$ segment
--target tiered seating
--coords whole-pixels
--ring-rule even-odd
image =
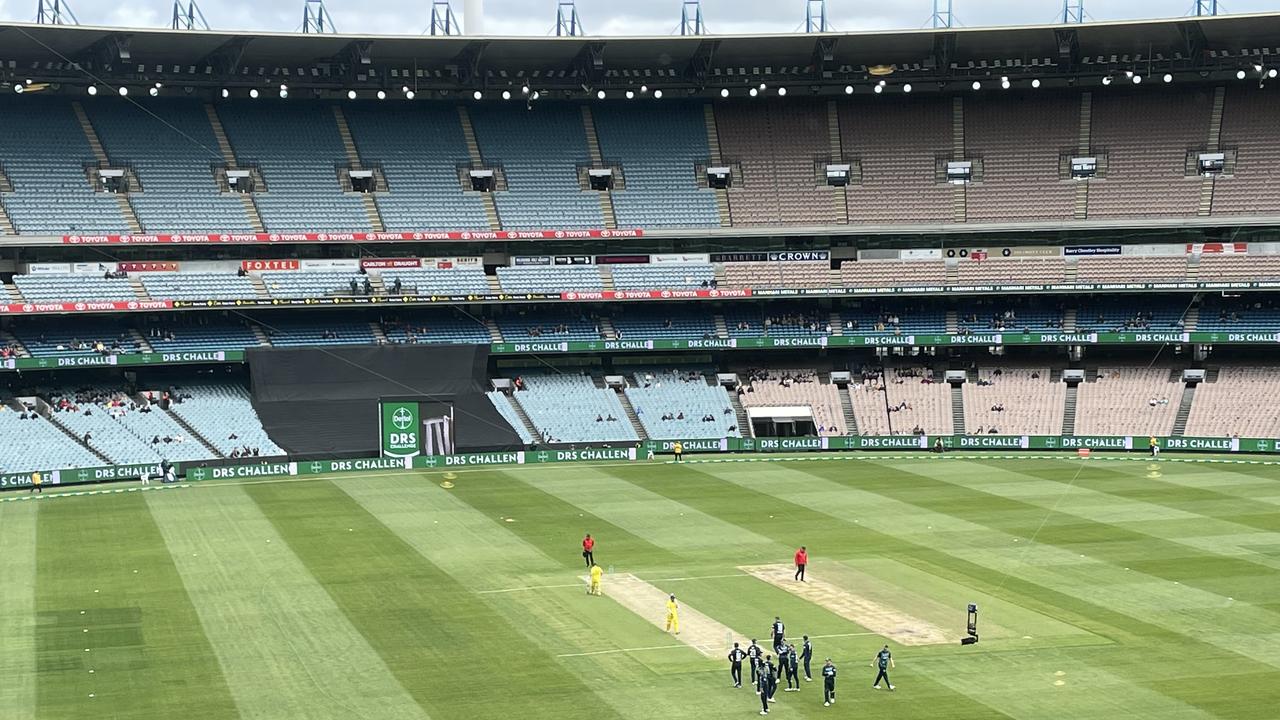
[[[385,288],[390,293],[396,278],[401,281],[403,294],[429,295],[436,294],[454,295],[461,294],[488,294],[491,290],[482,266],[462,266],[448,269],[429,268],[384,270],[380,274]]]
[[[107,279],[102,275],[80,274],[30,274],[32,275],[14,275],[14,283],[28,302],[124,301],[138,300],[129,279]]]
[[[1181,382],[1171,380],[1171,371],[1167,368],[1137,367],[1104,367],[1097,370],[1097,381],[1081,383],[1077,387],[1077,401],[1074,431],[1076,435],[1097,435],[1168,436],[1173,430],[1184,386]]]
[[[261,278],[271,296],[277,298],[317,298],[340,295],[345,296],[353,295],[350,283],[355,280],[357,286],[357,294],[363,292],[362,288],[367,277],[354,272],[326,271],[286,271],[282,272],[263,272]]]
[[[392,321],[384,320],[381,325],[383,332],[391,343],[414,344],[442,343],[447,344],[489,344],[492,339],[487,326],[479,319],[460,312],[454,313],[447,311],[425,311],[413,313]]]
[[[850,335],[880,333],[894,333],[908,335],[946,333],[946,312],[941,305],[927,305],[920,307],[915,307],[902,303],[884,305],[874,302],[864,302],[847,306],[840,310],[840,319],[844,321],[843,334]]]
[[[853,261],[845,260],[840,267],[841,283],[846,286],[857,287],[905,287],[942,286],[947,284],[945,264],[938,260],[869,260]]]
[[[154,299],[174,299],[197,300],[220,299],[244,299],[257,297],[257,292],[250,278],[227,273],[140,273],[139,277],[149,296]]]
[[[623,227],[716,227],[720,222],[713,191],[698,187],[695,166],[711,157],[701,105],[694,103],[647,105],[603,103],[591,108],[603,159],[610,163],[622,163],[625,189],[611,193],[617,223]]]
[[[1061,307],[1033,298],[1025,300],[1006,296],[993,296],[985,301],[978,301],[957,308],[957,321],[961,332],[981,333],[986,332],[1046,332],[1061,331],[1064,327],[1063,311]]]
[[[708,385],[704,375],[676,370],[637,372],[628,378],[629,386],[625,392],[646,432],[650,437],[659,439],[740,437],[743,429],[736,426],[737,421],[728,393],[721,387]]]
[[[665,309],[660,308],[629,307],[620,305],[613,309],[610,320],[620,339],[662,339],[667,338],[690,339],[716,338],[717,331],[714,316],[705,311],[700,311],[696,308]]]
[[[158,463],[168,456],[160,452],[170,446],[163,443],[151,444],[151,438],[143,439],[121,421],[114,418],[109,414],[109,409],[98,403],[86,402],[72,408],[55,410],[50,417],[75,436],[83,439],[88,434],[90,438],[87,442],[94,449],[106,457],[114,464]],[[127,400],[124,407],[118,408],[117,412],[134,413],[138,411],[128,409]],[[196,442],[185,438],[183,442]],[[162,412],[157,408],[150,412]],[[56,402],[56,395],[50,398]]]
[[[951,435],[954,429],[950,387],[942,382],[923,383],[922,378],[931,377],[933,371],[918,368],[890,369],[887,390],[889,406],[896,409],[886,415],[885,388],[878,379],[851,386],[849,390],[860,435],[889,435],[891,424],[894,435],[909,434],[918,427],[929,435]]]
[[[1199,331],[1271,333],[1280,333],[1280,309],[1270,297],[1252,298],[1244,301],[1228,302],[1209,295],[1199,310],[1199,316],[1195,329]]]
[[[1199,262],[1197,280],[1204,282],[1251,282],[1280,280],[1280,256],[1274,255],[1202,255]]]
[[[224,163],[209,120],[200,101],[177,100],[149,101],[144,111],[134,103],[118,98],[100,97],[86,103],[86,109],[103,147],[113,163],[132,166],[144,192],[130,194],[129,199],[144,231],[174,233],[253,233],[252,224],[240,199],[220,192],[211,166]]]
[[[965,155],[982,159],[982,179],[966,188],[967,222],[1006,222],[1031,219],[1043,221],[1073,219],[1076,189],[1072,181],[1059,179],[1059,155],[1065,149],[1077,146],[1079,134],[1080,96],[1074,93],[1057,95],[1032,91],[1026,95],[984,93],[964,98]]]
[[[376,202],[387,231],[488,229],[489,225],[480,195],[463,192],[457,167],[467,165],[469,157],[457,111],[451,106],[416,105],[411,108],[390,107],[386,104],[355,103],[344,106],[343,110],[356,145],[364,162],[381,166],[390,191],[376,196]]]
[[[569,291],[583,291],[604,290],[599,268],[593,265],[575,265],[571,266],[536,267],[497,267],[497,276],[504,291],[515,293],[559,293]]]
[[[728,192],[734,225],[831,225],[837,221],[836,193],[818,180],[817,161],[830,155],[830,139],[824,101],[787,98],[765,103],[718,105],[715,117],[722,157],[741,164],[742,176],[736,177]]]
[[[816,337],[830,335],[829,316],[821,313],[811,306],[771,305],[767,308],[739,303],[725,307],[724,317],[730,337]]]
[[[218,113],[240,165],[259,165],[268,191],[255,193],[255,202],[266,229],[271,232],[334,232],[371,230],[361,198],[344,194],[339,184],[337,167],[348,162],[335,119],[328,105],[319,103],[279,102],[262,100],[254,103],[241,102],[221,104]]]
[[[1152,93],[1143,89],[1118,89],[1093,95],[1091,137],[1093,147],[1108,152],[1106,178],[1089,180],[1088,218],[1193,216],[1197,213],[1201,184],[1199,176],[1185,176],[1186,151],[1201,146],[1208,140],[1212,100],[1212,93]]]
[[[519,436],[522,442],[527,445],[534,444],[538,440],[532,436],[520,418],[514,407],[510,398],[505,393],[497,391],[491,391],[486,394],[499,413]]]
[[[157,323],[143,330],[147,340],[154,350],[161,353],[178,352],[203,352],[225,350],[236,350],[260,346],[260,341],[247,324],[225,321],[199,322],[204,319],[198,316],[192,323],[184,324]]]
[[[77,318],[55,321],[44,321],[16,326],[14,332],[33,357],[45,357],[63,355],[80,356],[111,353],[120,354],[139,352],[143,350],[118,322],[102,318],[94,319]]]
[[[304,346],[369,344],[375,343],[376,339],[368,322],[335,319],[330,321],[313,319],[314,320],[277,320],[264,327],[273,346],[291,347]]]
[[[744,408],[801,406],[810,408],[815,428],[820,435],[831,436],[844,435],[847,431],[838,389],[835,385],[819,383],[816,371],[809,369],[771,369],[753,372],[749,384],[749,391],[738,396]]]
[[[1280,413],[1275,412],[1280,403],[1280,375],[1275,367],[1222,367],[1216,382],[1202,383],[1197,387],[1185,430],[1187,436],[1223,437],[1233,435],[1242,437],[1271,438],[1280,437]]]
[[[24,97],[19,101],[0,102],[0,167],[14,185],[14,192],[3,194],[3,204],[18,233],[34,235],[129,233],[129,227],[114,195],[95,192],[85,169],[85,165],[96,165],[95,157],[69,103],[57,98]]]
[[[798,262],[759,262],[725,263],[726,284],[731,287],[773,288],[820,287],[833,287],[829,262],[800,261]]]
[[[601,340],[601,329],[596,321],[568,311],[550,310],[533,310],[519,309],[497,317],[496,322],[503,337],[507,342],[533,341],[542,342]]]
[[[53,407],[61,407],[64,399],[69,406],[55,413],[55,419],[80,438],[87,431],[93,435],[88,444],[118,463],[147,463],[161,460],[184,461],[207,459],[211,454],[197,439],[190,436],[174,418],[154,403],[147,407],[145,402],[131,407],[132,398],[116,387],[92,386],[78,389],[67,388],[55,389],[47,395]],[[150,393],[157,398],[160,392]]]
[[[522,376],[526,389],[516,393],[516,399],[540,433],[544,442],[568,443],[597,442],[635,442],[638,438],[615,391],[596,388],[590,377],[583,375],[526,375]],[[597,423],[596,417],[606,418]],[[609,422],[608,417],[616,418]]]
[[[994,426],[1001,435],[1055,435],[1061,432],[1065,403],[1066,385],[1060,382],[1050,382],[1049,368],[1034,368],[1001,368],[998,376],[992,368],[979,369],[979,379],[993,383],[981,386],[976,382],[966,382],[962,387],[966,430],[971,433],[981,429],[989,431]],[[992,410],[999,405],[1003,410]]]
[[[251,402],[248,391],[242,386],[231,384],[182,385],[177,391],[186,397],[180,402],[171,404],[170,410],[208,441],[223,455],[227,456],[246,447],[258,450],[260,456],[281,456],[285,454],[267,435]]]
[[[683,289],[707,287],[714,278],[714,267],[708,264],[660,264],[656,265],[612,265],[613,284],[616,289]]]
[[[1212,211],[1214,215],[1275,215],[1280,207],[1280,147],[1269,137],[1275,127],[1280,127],[1280,106],[1273,94],[1247,84],[1228,86],[1223,110],[1220,145],[1224,148],[1236,148],[1235,174],[1214,180]]]
[[[1043,258],[1019,258],[1015,259],[989,258],[981,261],[961,260],[957,267],[957,280],[959,285],[1010,285],[1033,284],[1058,284],[1063,282],[1065,263],[1062,257],[1045,257]]]
[[[936,181],[935,157],[953,155],[953,117],[951,99],[916,95],[895,97],[891,103],[882,102],[880,97],[840,103],[839,112],[843,152],[848,156],[861,159],[862,184],[847,187],[849,222],[861,224],[906,224],[951,222],[953,218],[953,187]]]
[[[1081,332],[1168,332],[1181,331],[1181,319],[1186,306],[1157,300],[1142,300],[1130,297],[1122,304],[1107,300],[1094,300],[1081,305],[1077,312],[1077,330]]]
[[[480,105],[471,107],[471,117],[477,140],[485,162],[501,164],[506,177],[509,190],[495,193],[495,201],[504,227],[511,229],[548,228],[599,228],[605,226],[597,193],[582,190],[576,168],[590,163],[583,120],[579,106],[568,104],[538,105],[534,111],[516,113],[499,105]]]
[[[21,419],[21,413],[6,406],[0,409],[0,436],[5,439],[0,444],[0,472],[7,473],[42,471],[75,467],[92,467],[101,465],[102,461],[85,448],[75,442],[50,422],[42,417],[37,416],[33,419]]]
[[[1162,257],[1147,257],[1131,255],[1111,258],[1079,258],[1077,266],[1077,283],[1122,283],[1143,282],[1182,281],[1186,279],[1187,269],[1187,260],[1185,256]]]

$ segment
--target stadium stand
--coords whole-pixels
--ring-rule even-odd
[[[578,167],[591,163],[580,108],[572,104],[540,105],[535,112],[513,112],[500,106],[476,105],[469,110],[480,152],[487,164],[500,164],[507,180],[508,190],[494,193],[494,198],[504,227],[511,229],[558,228],[603,228],[604,220],[597,195],[592,191],[584,191],[579,183]]]
[[[718,337],[714,315],[696,308],[652,308],[619,306],[612,310],[610,319],[618,339],[663,339],[667,338],[690,339],[706,339]]]
[[[904,287],[943,286],[948,284],[945,265],[939,260],[870,260],[854,261],[844,260],[840,266],[840,284],[851,287]],[[813,274],[818,277],[820,270],[814,269]],[[824,277],[820,284],[827,284]]]
[[[96,384],[77,388],[68,387],[52,389],[47,394],[49,403],[54,410],[53,419],[67,428],[72,435],[83,439],[86,431],[92,435],[86,442],[118,463],[148,463],[166,459],[177,462],[207,459],[211,454],[197,438],[193,437],[167,412],[156,403],[144,400],[141,393],[133,396],[115,386]],[[150,391],[150,397],[161,397],[161,391]],[[133,439],[127,439],[120,431],[121,427]],[[104,420],[117,424],[119,428],[104,424]]]
[[[36,413],[17,409],[6,404],[0,406],[0,435],[6,439],[0,445],[0,472],[10,473],[73,467],[93,467],[103,462],[86,448],[74,442],[52,422]]]
[[[782,304],[770,305],[767,309],[757,305],[737,304],[725,307],[723,314],[729,337],[818,337],[830,335],[832,331],[829,315],[825,315],[815,307],[811,306]]]
[[[1170,332],[1183,330],[1183,317],[1187,305],[1177,305],[1158,299],[1141,299],[1130,296],[1123,304],[1111,300],[1095,298],[1082,303],[1077,310],[1076,330],[1082,332],[1121,332],[1144,331]]]
[[[124,354],[139,352],[143,349],[138,342],[119,321],[103,319],[73,318],[24,323],[14,327],[14,334],[33,357],[74,356],[83,356],[99,354]]]
[[[743,408],[782,407],[798,406],[810,408],[815,429],[823,436],[845,435],[849,430],[845,425],[842,407],[837,386],[822,382],[814,369],[797,369],[769,368],[750,371],[747,387],[738,396]]]
[[[139,299],[128,278],[116,277],[108,278],[104,275],[84,274],[41,274],[14,275],[14,283],[28,302],[130,301]]]
[[[3,194],[3,205],[17,232],[25,234],[69,235],[128,233],[130,228],[114,195],[96,192],[85,167],[96,166],[96,158],[69,102],[56,98],[24,98],[22,103],[0,102],[0,167],[13,186],[13,192]]]
[[[145,110],[135,104],[119,98],[102,97],[86,103],[86,109],[103,147],[114,164],[131,166],[141,184],[142,192],[130,193],[129,200],[144,230],[153,233],[252,233],[254,229],[242,203],[236,197],[221,194],[212,168],[223,163],[211,125],[201,103],[197,101],[170,99],[149,102]]]
[[[954,219],[952,186],[936,181],[936,157],[953,155],[953,120],[951,99],[913,95],[897,98],[892,104],[880,103],[876,97],[840,103],[839,116],[842,145],[845,156],[860,160],[862,183],[847,187],[849,223],[872,224],[948,223]]]
[[[970,259],[961,259],[957,266],[957,279],[959,285],[1011,285],[1034,284],[1059,284],[1063,282],[1065,266],[1065,260],[1060,257],[1036,257],[1034,258],[990,258],[979,261]]]
[[[726,263],[724,267],[727,285],[731,287],[776,288],[827,287],[839,284],[832,281],[832,275],[829,262],[800,261],[796,262],[778,261],[780,262],[754,262]]]
[[[396,318],[384,318],[380,324],[383,333],[391,343],[421,344],[434,343],[488,344],[492,339],[489,330],[482,320],[461,312],[437,311],[418,311],[411,313],[405,313]]]
[[[1079,136],[1080,94],[1004,94],[965,98],[964,107],[966,157],[982,160],[982,179],[966,187],[967,222],[1007,222],[1031,218],[1039,220],[1070,220],[1074,218],[1076,189],[1072,181],[1059,178],[1060,153],[1076,146]]]
[[[635,442],[638,436],[628,419],[616,392],[596,387],[591,377],[584,375],[568,375],[522,374],[521,379],[525,389],[517,392],[514,397],[541,435],[544,442],[559,443],[604,442]]]
[[[962,387],[966,433],[978,433],[996,427],[1001,435],[1053,435],[1061,432],[1064,410],[1066,385],[1060,382],[1050,382],[1050,370],[1044,367],[979,368],[977,382],[966,382]]]
[[[435,294],[453,295],[462,294],[487,294],[491,291],[482,266],[460,266],[446,269],[432,267],[411,269],[382,270],[379,275],[387,292],[393,294],[394,281],[401,280],[402,294],[430,295]]]
[[[198,272],[164,273],[147,272],[137,274],[148,295],[153,299],[179,299],[194,300],[255,298],[259,295],[250,278],[229,273],[204,273]]]
[[[1189,149],[1202,147],[1208,138],[1211,115],[1212,95],[1207,93],[1150,93],[1137,90],[1117,89],[1106,93],[1093,93],[1091,138],[1095,151],[1106,151],[1108,165],[1105,178],[1089,179],[1088,214],[1090,218],[1123,217],[1172,217],[1197,215],[1201,185],[1199,175],[1186,176],[1186,154]]]
[[[529,309],[521,308],[512,310],[496,317],[496,322],[503,338],[509,342],[514,342],[535,340],[543,342],[562,341],[589,341],[602,339],[602,328],[597,319],[567,310],[551,309]]]
[[[714,280],[714,267],[708,264],[689,264],[625,265],[615,265],[610,268],[615,289],[684,289],[709,287]]]
[[[732,408],[732,403],[724,387],[708,385],[706,376],[699,370],[666,369],[662,370],[639,370],[626,377],[629,384],[625,392],[646,432],[651,438],[682,439],[741,437],[744,430],[737,427],[737,420]]]
[[[951,435],[954,427],[950,389],[947,384],[933,381],[932,369],[917,367],[889,368],[889,381],[886,387],[878,375],[867,374],[860,382],[850,386],[849,391],[860,435],[889,435],[891,425],[893,435],[907,435],[918,429],[928,434]]]
[[[599,267],[592,265],[574,265],[570,266],[536,267],[498,267],[496,273],[503,290],[512,293],[552,293],[556,294],[566,291],[584,291],[603,290],[604,286]]]
[[[268,336],[272,345],[285,347],[366,344],[372,344],[377,342],[370,323],[346,319],[323,320],[322,319],[274,319],[270,324],[264,323],[263,327]]]
[[[1133,282],[1135,278],[1141,278],[1145,281],[1152,282],[1185,280],[1187,273],[1187,260],[1185,256],[1148,257],[1133,255],[1127,255],[1116,258],[1092,257],[1080,258],[1077,263],[1076,277],[1079,283],[1124,283]]]
[[[1202,255],[1199,260],[1197,278],[1204,282],[1248,282],[1280,280],[1280,256],[1222,255]]]
[[[1173,430],[1184,387],[1182,382],[1172,380],[1169,368],[1148,367],[1102,367],[1097,370],[1095,379],[1077,385],[1077,401],[1074,431],[1077,435],[1147,435],[1168,436]]]
[[[749,105],[716,105],[716,125],[722,157],[741,164],[742,177],[736,177],[728,192],[733,223],[738,226],[767,225],[829,225],[837,223],[837,214],[833,192],[824,184],[818,185],[818,160],[829,156],[829,135],[824,101],[805,99],[787,99]]]
[[[256,103],[225,103],[218,106],[218,114],[241,166],[259,166],[267,190],[255,192],[254,199],[263,222],[269,232],[345,232],[370,230],[369,218],[359,197],[346,195],[339,185],[338,168],[348,162],[334,116],[326,104],[261,100]]]
[[[411,109],[371,103],[352,103],[343,107],[353,139],[364,162],[381,166],[389,191],[378,194],[375,199],[385,227],[389,231],[488,229],[489,225],[480,196],[463,191],[458,168],[468,164],[469,156],[456,108],[446,105],[418,104]]]
[[[226,457],[249,456],[272,457],[286,454],[267,435],[252,405],[248,391],[239,385],[223,383],[203,383],[199,384],[184,384],[176,388],[183,399],[170,405],[171,412],[183,420],[206,440],[221,454]]]
[[[533,444],[539,441],[530,434],[530,433],[521,419],[513,404],[511,399],[506,393],[498,391],[491,391],[486,394],[501,416],[515,431],[524,444]]]
[[[1229,301],[1213,296],[1207,296],[1199,310],[1196,331],[1280,333],[1280,309],[1272,298],[1264,296],[1243,301]]]
[[[946,313],[941,305],[927,304],[915,305],[903,302],[884,304],[874,301],[861,301],[848,304],[840,309],[840,317],[843,322],[842,332],[847,335],[854,334],[886,333],[903,334],[946,333]]]
[[[206,352],[224,350],[235,350],[260,346],[261,342],[247,322],[236,322],[215,319],[211,321],[202,315],[185,321],[167,319],[143,326],[142,331],[147,341],[155,351],[164,353],[179,352]]]
[[[695,166],[711,157],[701,105],[694,103],[672,103],[659,106],[604,104],[591,108],[602,155],[606,163],[621,163],[626,189],[613,191],[612,195],[617,223],[623,227],[716,227],[721,224],[712,190],[699,187]]]
[[[261,279],[272,297],[284,299],[293,298],[319,298],[333,296],[347,296],[365,294],[364,285],[371,278],[352,271],[287,271],[283,272],[262,272]],[[351,290],[354,282],[355,291]]]
[[[1185,430],[1186,436],[1223,437],[1232,436],[1266,438],[1280,437],[1280,415],[1275,410],[1280,404],[1280,378],[1275,367],[1245,366],[1226,366],[1219,369],[1216,381],[1200,383],[1197,387]]]
[[[1036,298],[1025,299],[998,296],[960,306],[957,310],[958,331],[962,333],[978,333],[994,331],[1019,331],[1042,332],[1061,331],[1064,326],[1064,307],[1054,305],[1049,301]]]
[[[1220,147],[1236,149],[1236,156],[1233,174],[1215,179],[1213,191],[1212,210],[1214,215],[1258,215],[1273,214],[1280,205],[1280,147],[1270,137],[1274,128],[1280,127],[1280,105],[1271,93],[1259,93],[1255,87],[1227,87],[1222,120]]]

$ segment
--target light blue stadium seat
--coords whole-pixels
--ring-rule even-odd
[[[598,267],[593,265],[574,265],[570,266],[535,267],[497,267],[497,276],[504,291],[515,293],[559,293],[569,291],[596,291],[605,289]]]
[[[536,439],[531,435],[518,415],[508,396],[504,393],[496,391],[489,391],[487,395],[499,413],[515,431],[525,445],[535,444]]]
[[[252,404],[248,391],[243,387],[233,384],[183,384],[177,388],[179,393],[192,395],[171,406],[171,411],[199,433],[222,454],[228,456],[234,451],[246,447],[259,449],[260,456],[280,456],[286,454],[268,437]]]
[[[232,273],[185,273],[140,273],[139,276],[149,296],[154,299],[176,299],[197,300],[220,299],[250,299],[258,296],[250,277],[241,277]]]
[[[717,330],[714,317],[709,311],[700,311],[695,307],[686,306],[649,308],[617,305],[611,312],[610,321],[621,339],[700,339],[716,337]]]
[[[594,320],[568,311],[520,309],[513,310],[497,317],[496,322],[503,337],[508,342],[533,341],[544,342],[567,341],[585,341],[600,340],[600,331],[598,323]]]
[[[656,264],[620,265],[612,266],[613,285],[617,289],[690,289],[707,287],[714,278],[714,267],[709,264],[694,264]]]
[[[12,473],[55,470],[76,467],[93,467],[102,465],[102,461],[67,435],[50,421],[38,416],[34,419],[21,419],[21,413],[7,407],[0,409],[0,437],[4,437],[4,442],[0,442],[0,473]]]
[[[457,344],[487,344],[493,341],[488,329],[481,319],[461,312],[439,311],[420,311],[402,316],[398,321],[383,321],[382,326],[384,334],[391,343],[404,344],[430,344],[434,343]]]
[[[552,438],[551,442],[576,443],[599,442],[636,442],[638,436],[628,420],[620,400],[615,391],[596,388],[591,378],[583,375],[538,375],[522,374],[525,389],[516,393],[516,399],[539,432]],[[616,420],[596,422],[596,417],[610,417]]]
[[[384,270],[380,273],[386,289],[390,293],[396,278],[402,282],[402,293],[420,295],[443,294],[447,295],[466,294],[489,294],[491,290],[482,266],[462,266],[448,269],[429,268]]]
[[[26,300],[32,302],[124,301],[138,300],[129,279],[106,279],[104,275],[92,274],[32,274],[14,276],[14,282]]]
[[[708,385],[705,377],[699,373],[691,380],[688,373],[676,370],[660,371],[639,371],[628,377],[629,386],[625,392],[646,432],[653,439],[741,437],[731,400],[723,387]],[[712,421],[703,420],[706,416],[714,417]],[[671,414],[676,418],[663,420]]]

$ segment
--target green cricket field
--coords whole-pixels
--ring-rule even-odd
[[[797,692],[778,692],[772,714],[788,718],[1269,720],[1280,716],[1280,464],[1118,458],[863,455],[838,458],[694,457],[690,461],[457,468],[446,489],[444,471],[395,471],[166,486],[115,485],[0,496],[0,719],[259,720],[700,719],[753,717],[761,707],[751,688],[733,689],[725,656],[731,641],[768,643],[773,616],[782,617],[791,639],[813,638],[815,679]],[[589,531],[604,575],[602,598],[587,595],[580,541]],[[872,690],[872,656],[886,643],[893,652],[895,692]],[[830,656],[838,667],[838,703],[824,708],[818,668]],[[811,555],[807,583],[793,581],[792,554],[803,544]],[[680,602],[681,634],[663,631],[668,593]],[[962,647],[968,603],[977,604],[979,643]]]

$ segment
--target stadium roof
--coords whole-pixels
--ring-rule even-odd
[[[294,83],[319,87],[349,80],[398,87],[408,73],[428,89],[460,89],[518,83],[527,78],[549,89],[620,86],[643,81],[690,88],[719,87],[770,78],[823,85],[865,80],[873,66],[894,66],[894,77],[914,80],[968,80],[978,76],[1033,73],[1060,78],[1135,69],[1153,72],[1226,73],[1253,63],[1280,63],[1280,13],[1070,25],[738,36],[587,37],[455,37],[214,32],[20,24],[0,24],[0,69],[6,77],[84,84],[86,69],[105,80],[123,83],[163,80],[192,86],[291,77]]]

